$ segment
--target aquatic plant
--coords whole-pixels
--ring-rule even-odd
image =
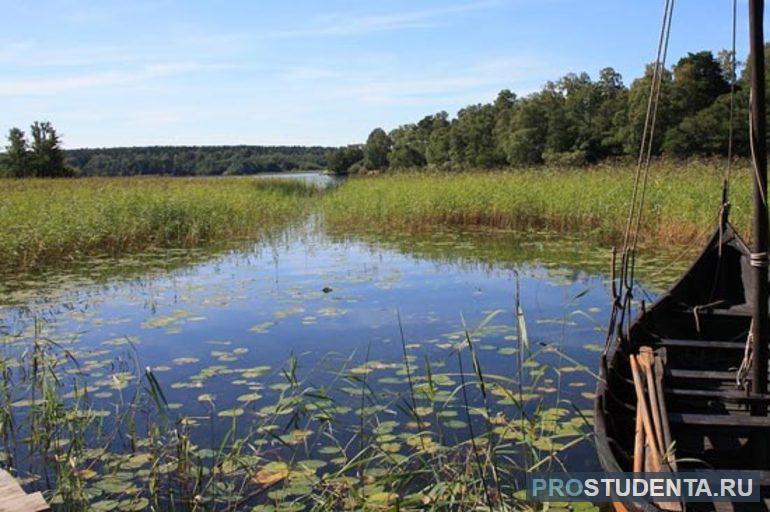
[[[514,326],[496,324],[502,312],[492,312],[476,327],[452,335],[445,360],[418,360],[402,328],[401,332],[402,360],[392,362],[331,356],[320,365],[331,377],[330,383],[320,387],[312,375],[303,376],[296,356],[272,374],[279,379],[268,387],[277,392],[265,403],[259,381],[270,368],[240,368],[231,351],[219,357],[224,362],[234,359],[235,365],[214,365],[189,378],[190,389],[203,388],[205,380],[228,374],[252,390],[238,398],[238,406],[220,410],[215,396],[203,392],[197,400],[209,406],[209,414],[193,415],[169,402],[152,368],[143,368],[130,339],[110,341],[115,351],[75,348],[48,338],[44,324],[37,322],[32,332],[5,336],[0,364],[0,419],[4,451],[2,461],[27,487],[42,490],[57,510],[206,510],[415,510],[484,509],[507,510],[532,508],[523,497],[522,478],[527,471],[560,466],[564,453],[590,438],[591,411],[581,409],[558,393],[560,368],[551,364],[562,356],[551,345],[533,347],[528,339],[525,319],[518,306]],[[485,372],[477,352],[487,335],[511,332],[505,353],[513,356],[510,375],[495,375]],[[588,372],[577,365],[570,372]],[[455,369],[444,368],[455,360]]]
[[[616,242],[623,233],[633,180],[633,168],[625,166],[603,165],[587,169],[566,170],[542,168],[517,170],[452,173],[398,173],[352,179],[322,199],[327,227],[336,231],[365,229],[423,231],[449,226],[460,227],[481,226],[528,230],[545,230],[572,234],[605,242]],[[723,164],[696,162],[687,165],[659,163],[652,168],[642,235],[649,244],[685,244],[715,228],[717,215],[721,204],[721,185],[724,173]],[[750,170],[743,166],[734,170],[731,187],[734,219],[739,227],[745,227],[750,209]]]
[[[117,255],[160,247],[188,247],[205,242],[235,238],[254,237],[298,218],[307,206],[306,198],[318,192],[315,187],[297,181],[238,178],[90,178],[74,180],[0,180],[0,260],[0,264],[9,272],[52,265],[61,266],[89,255]]]

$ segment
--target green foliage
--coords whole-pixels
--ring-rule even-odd
[[[16,177],[18,178],[28,176],[31,172],[31,168],[29,162],[28,148],[24,132],[17,128],[13,128],[9,131],[8,138],[8,145],[6,146],[5,167],[6,169],[5,174],[10,177]]]
[[[276,146],[160,146],[156,147],[139,147],[65,150],[65,163],[83,176],[126,176],[158,174],[180,176],[211,175],[246,175],[270,172],[280,172],[298,170],[314,170],[326,168],[328,155],[332,148],[320,147]]]
[[[8,143],[0,175],[19,178],[26,177],[40,177],[44,178],[72,176],[73,172],[64,165],[64,158],[60,143],[60,138],[53,127],[49,122],[36,122],[31,125],[32,145],[28,146],[24,132],[17,128],[11,128],[8,135]]]
[[[461,110],[453,124],[450,134],[451,147],[450,151],[451,161],[473,167],[493,167],[504,163],[504,157],[497,146],[494,132],[495,126],[495,108],[491,105],[474,105]]]
[[[346,174],[351,171],[351,167],[364,159],[364,154],[361,148],[357,146],[348,146],[346,147],[338,148],[330,153],[327,159],[329,169],[336,174]]]
[[[29,157],[29,163],[33,175],[37,177],[63,177],[70,174],[65,167],[63,153],[60,145],[61,141],[53,126],[48,122],[39,122],[35,121],[30,128],[32,138],[31,149]]]
[[[393,145],[391,138],[386,134],[384,130],[380,128],[376,128],[370,134],[363,149],[364,159],[364,164],[367,168],[377,170],[388,167],[388,155]]]
[[[380,129],[374,130],[367,141],[365,163],[368,168],[410,168],[427,166],[444,169],[494,168],[503,166],[524,167],[543,164],[561,166],[588,165],[609,158],[635,158],[638,154],[647,113],[654,67],[650,64],[643,75],[626,87],[620,74],[611,67],[603,69],[595,81],[586,73],[571,73],[525,97],[518,97],[507,89],[501,91],[493,103],[472,105],[461,109],[451,121],[445,112],[424,118],[416,124],[405,124],[386,134]],[[734,133],[734,156],[748,156],[747,88],[748,72],[735,70],[729,52],[721,52],[717,58],[709,50],[687,54],[670,69],[663,70],[660,101],[657,109],[653,150],[654,156],[667,155],[681,158],[723,156],[728,152],[730,83],[734,71],[741,76],[736,85]]]

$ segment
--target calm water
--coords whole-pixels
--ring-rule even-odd
[[[590,414],[594,385],[592,374],[603,342],[609,302],[606,284],[607,252],[572,240],[511,233],[470,232],[438,233],[422,236],[330,235],[313,219],[269,242],[254,243],[215,252],[167,251],[118,261],[106,260],[87,266],[91,273],[51,274],[6,285],[5,306],[0,307],[0,327],[5,340],[22,347],[34,334],[35,320],[45,336],[72,350],[89,374],[94,395],[105,408],[118,401],[128,384],[115,361],[137,359],[139,367],[152,367],[176,415],[216,418],[214,430],[197,434],[199,443],[219,434],[230,424],[230,413],[241,415],[243,428],[275,402],[288,381],[283,371],[295,355],[299,380],[333,395],[341,416],[355,424],[356,386],[342,375],[365,375],[380,401],[375,412],[390,420],[407,421],[397,405],[406,396],[401,329],[414,374],[425,377],[427,365],[446,391],[457,387],[457,347],[464,341],[464,324],[470,331],[485,375],[490,383],[518,378],[518,349],[521,339],[513,311],[517,279],[531,353],[552,346],[559,350],[525,366],[528,400],[545,395],[551,407],[572,408]],[[449,439],[466,437],[464,415],[449,398],[442,416]],[[565,456],[571,468],[595,468],[597,463],[589,442],[583,442]],[[505,412],[505,394],[492,392]],[[545,364],[555,365],[560,371],[545,370]]]
[[[327,174],[321,171],[299,171],[295,172],[271,173],[265,173],[256,175],[252,177],[267,179],[284,179],[297,180],[324,188],[336,185],[343,181],[345,177]]]

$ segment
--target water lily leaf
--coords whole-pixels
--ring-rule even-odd
[[[218,412],[218,416],[221,417],[238,417],[244,414],[244,410],[240,408],[232,408],[234,409],[229,409],[223,410]]]
[[[255,474],[254,479],[257,483],[268,486],[273,485],[287,478],[290,472],[288,465],[282,462],[271,462]]]

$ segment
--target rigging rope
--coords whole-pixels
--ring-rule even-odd
[[[613,292],[614,302],[605,347],[605,353],[608,348],[616,326],[620,334],[627,319],[630,319],[630,311],[633,298],[635,255],[649,180],[650,167],[654,145],[658,111],[668,49],[675,0],[665,0],[663,16],[658,41],[657,53],[652,72],[649,95],[634,180],[634,184],[626,222],[618,281],[619,285],[617,293]]]
[[[732,25],[730,63],[730,93],[729,114],[728,137],[728,150],[727,163],[723,187],[723,203],[726,203],[729,196],[729,187],[733,160],[734,142],[734,123],[735,99],[737,76],[736,39],[737,29],[737,0],[733,0],[732,5]]]

